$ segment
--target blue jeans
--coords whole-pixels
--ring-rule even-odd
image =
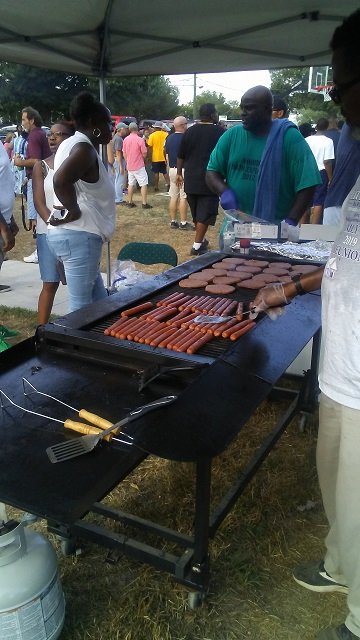
[[[96,234],[80,231],[62,229],[53,232],[50,230],[47,237],[49,247],[64,266],[69,296],[69,312],[75,311],[93,302],[106,298],[108,294],[103,282],[100,270],[100,262],[102,247],[102,238]]]
[[[119,203],[123,201],[123,191],[125,180],[125,173],[120,174],[120,169],[119,164],[117,160],[116,159],[114,163],[115,177],[115,203]],[[124,169],[124,165],[123,165],[123,171]]]

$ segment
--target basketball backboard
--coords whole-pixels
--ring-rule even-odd
[[[332,84],[332,68],[329,66],[315,66],[309,68],[308,92],[318,94],[322,94],[325,102],[329,98],[328,94],[328,90]]]

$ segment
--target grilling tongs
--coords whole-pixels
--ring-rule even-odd
[[[86,435],[79,438],[75,438],[70,441],[58,443],[47,448],[46,452],[49,458],[52,463],[62,462],[70,459],[91,452],[101,440],[113,431],[117,431],[127,424],[135,420],[146,413],[162,406],[170,404],[176,400],[177,396],[173,395],[169,395],[156,400],[131,411],[125,418],[96,435]]]

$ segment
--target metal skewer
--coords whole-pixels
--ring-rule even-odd
[[[85,409],[78,409],[47,393],[40,391],[31,383],[24,377],[22,379],[23,388],[23,392],[25,396],[29,396],[35,393],[41,395],[50,399],[70,409],[78,414],[80,418],[92,424],[101,429],[106,429],[110,427],[113,423]],[[26,388],[25,383],[30,387],[32,391],[27,391]]]

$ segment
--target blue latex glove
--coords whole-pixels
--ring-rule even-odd
[[[220,203],[223,209],[226,210],[237,209],[238,205],[236,195],[232,189],[228,188],[221,194],[220,199]]]

